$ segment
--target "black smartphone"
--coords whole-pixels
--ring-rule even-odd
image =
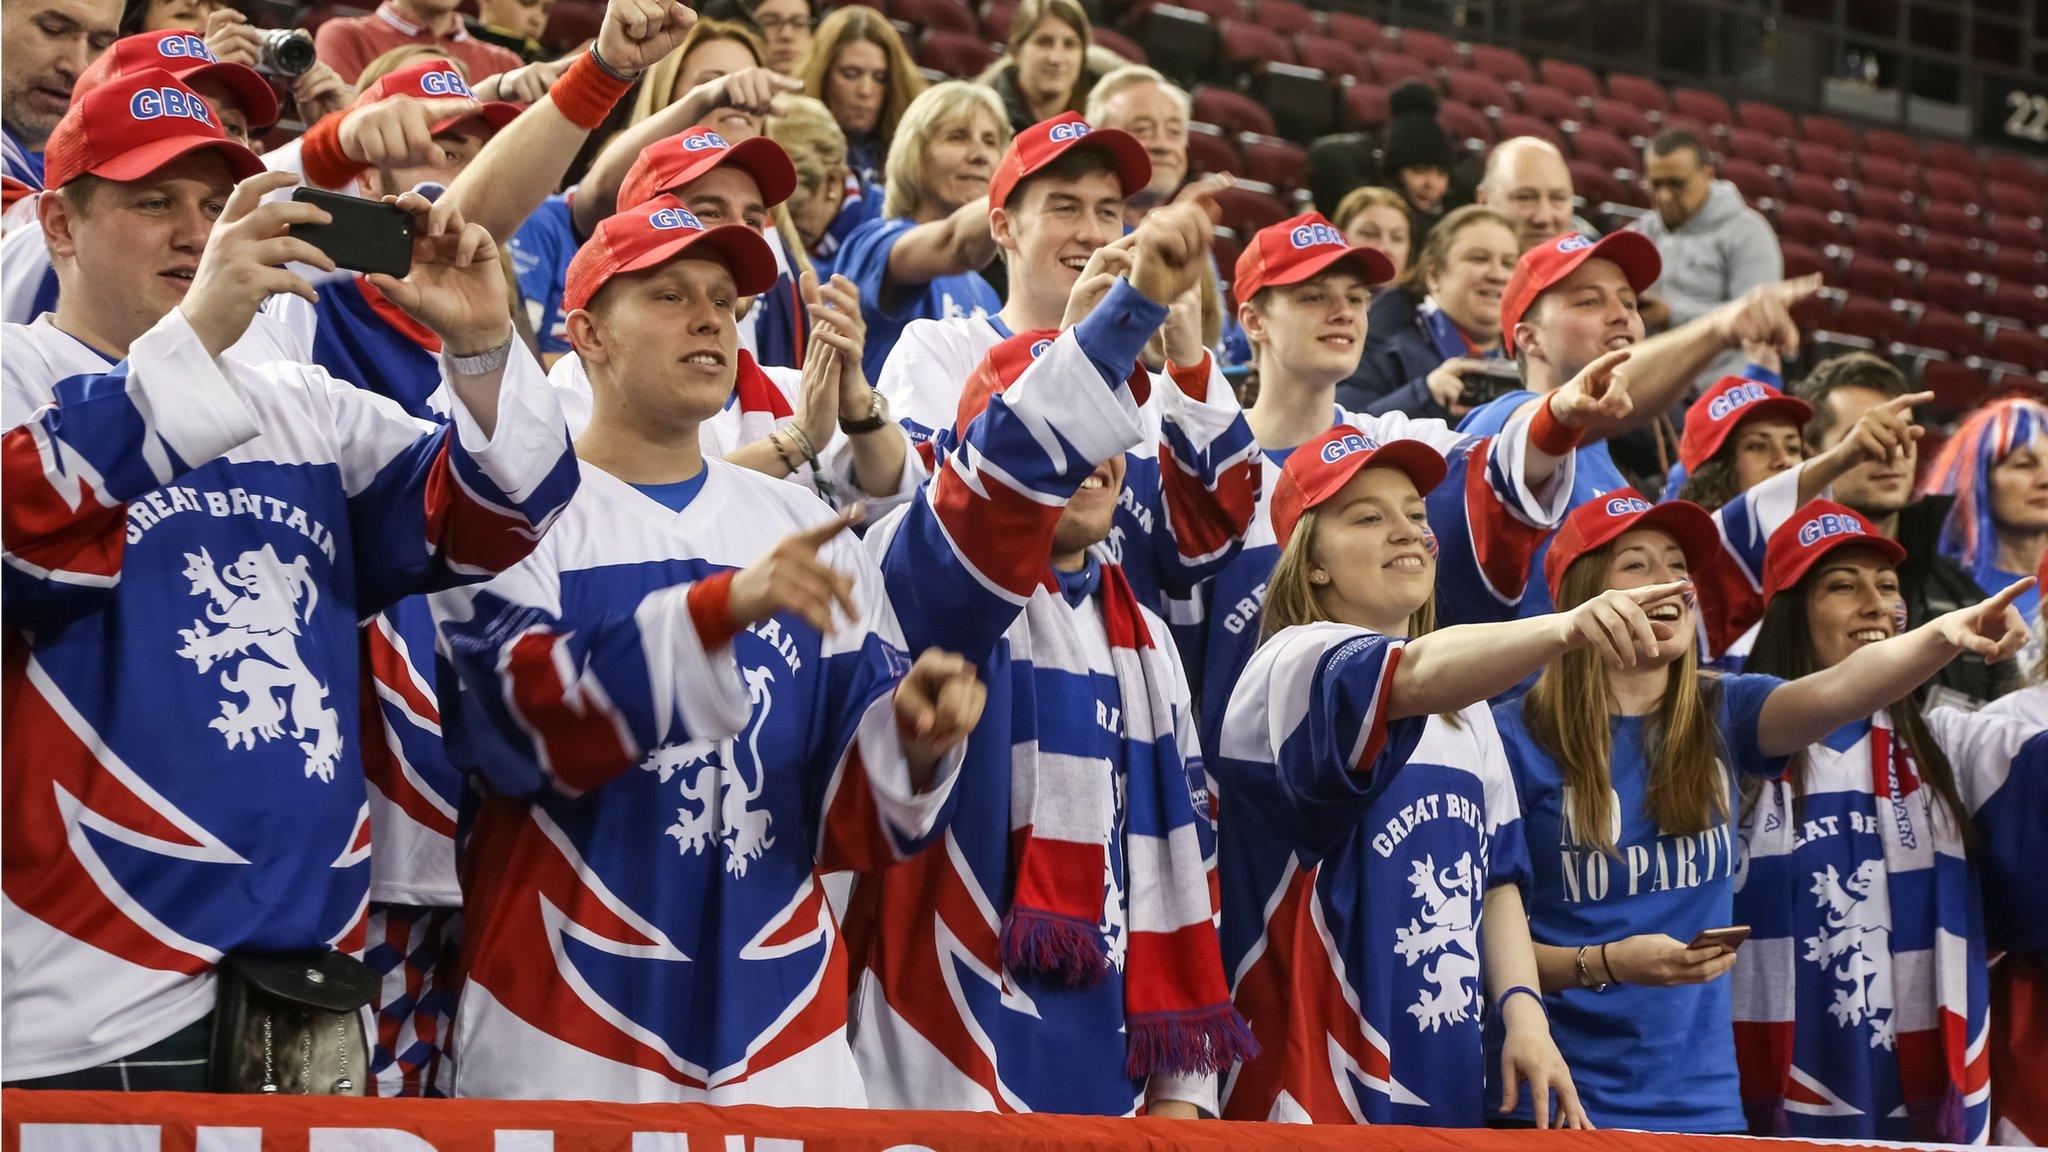
[[[1464,372],[1461,377],[1463,386],[1459,399],[1460,406],[1469,409],[1478,408],[1505,394],[1521,389],[1523,385],[1520,368],[1513,360],[1486,361],[1482,367]]]
[[[294,225],[291,233],[325,252],[339,268],[368,273],[383,273],[402,278],[411,270],[414,229],[413,217],[397,207],[378,201],[300,186],[293,194],[293,200],[313,204],[330,214],[331,223],[324,225]]]

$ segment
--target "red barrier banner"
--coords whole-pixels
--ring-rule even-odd
[[[401,1100],[346,1098],[36,1092],[10,1090],[0,1093],[5,1152],[1013,1152],[1017,1150],[1125,1152],[1257,1152],[1268,1149],[1323,1149],[1368,1152],[1731,1152],[1728,1138],[1669,1136],[1622,1132],[1509,1132],[1381,1127],[1302,1127],[1249,1123],[660,1104],[634,1105],[555,1101]],[[1785,1141],[1772,1143],[1773,1152],[1822,1147]]]

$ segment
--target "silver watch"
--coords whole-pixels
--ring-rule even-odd
[[[842,432],[853,435],[876,431],[888,423],[890,416],[889,408],[885,398],[879,390],[871,388],[872,403],[869,412],[863,417],[856,419],[849,419],[843,416],[839,420],[839,426]]]
[[[510,350],[517,335],[508,333],[505,339],[490,349],[473,356],[458,356],[450,353],[445,356],[452,374],[468,376],[478,376],[487,375],[503,368],[509,360]]]

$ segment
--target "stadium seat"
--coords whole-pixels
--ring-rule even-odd
[[[1292,140],[1309,141],[1327,134],[1335,128],[1337,114],[1335,104],[1336,87],[1328,76],[1319,70],[1286,63],[1273,62],[1255,65],[1250,80],[1251,93],[1272,115],[1281,135]]]
[[[977,76],[998,58],[999,53],[976,32],[964,32],[941,28],[928,27],[918,36],[914,55],[919,63],[952,77],[971,79]]]
[[[1901,231],[1898,225],[1874,219],[1864,218],[1857,221],[1849,230],[1849,242],[1856,250],[1887,261],[1915,258],[1919,248],[1915,238]]]
[[[1841,284],[1849,293],[1885,301],[1900,298],[1908,294],[1906,275],[1893,260],[1858,251],[1848,259],[1841,275]]]
[[[1753,204],[1760,199],[1783,200],[1784,188],[1782,180],[1765,166],[1742,159],[1729,159],[1719,166],[1719,175],[1733,183],[1742,194],[1745,201]]]
[[[1188,163],[1190,176],[1214,173],[1239,173],[1243,167],[1243,160],[1231,134],[1214,125],[1197,121],[1190,124],[1188,134]]]
[[[1963,176],[1975,184],[1982,181],[1982,165],[1975,152],[1967,146],[1947,141],[1931,141],[1921,144],[1918,160],[1929,170],[1938,170]]]
[[[1462,67],[1465,62],[1461,45],[1449,37],[1436,33],[1414,29],[1404,29],[1399,40],[1399,51],[1405,56],[1422,61],[1434,67]]]
[[[1990,181],[2016,184],[2026,187],[2033,187],[2048,179],[2048,172],[2044,172],[2040,163],[2014,153],[1994,151],[1989,156],[1984,166],[1985,174]]]
[[[1816,115],[1807,115],[1800,118],[1800,128],[1803,138],[1808,141],[1827,145],[1852,153],[1859,149],[1860,143],[1857,131],[1849,125],[1831,117]]]
[[[1805,244],[1786,241],[1780,244],[1783,261],[1784,275],[1788,278],[1796,278],[1820,272],[1830,282],[1839,275],[1835,266],[1820,250]]]
[[[1351,13],[1330,11],[1324,14],[1324,30],[1331,38],[1363,52],[1384,51],[1387,47],[1387,38],[1383,27],[1375,20]]]
[[[2001,280],[2048,287],[2048,265],[2041,250],[2006,246],[1991,254],[1986,264],[1989,271]]]
[[[1220,50],[1213,21],[1205,13],[1170,5],[1160,5],[1150,10],[1143,18],[1141,40],[1146,56],[1157,61],[1163,72],[1189,89],[1215,75]]]
[[[1016,6],[1015,0],[987,0],[980,8],[979,15],[982,34],[992,42],[1006,43],[1011,22]],[[1092,30],[1097,37],[1105,29],[1099,26]]]
[[[1952,312],[1961,313],[1976,311],[1985,303],[1985,292],[1981,285],[1971,280],[1967,273],[1955,269],[1929,267],[1924,274],[1917,295],[1927,303]]]
[[[1931,200],[1962,204],[1975,203],[1980,197],[1981,186],[1976,178],[1957,171],[1930,167],[1922,171],[1922,182]]]
[[[1862,181],[1867,185],[1876,185],[1896,191],[1913,191],[1918,185],[1916,170],[1911,163],[1886,156],[1866,152],[1861,158],[1860,168]]]
[[[922,30],[941,29],[982,36],[980,20],[972,9],[953,0],[890,0],[888,14],[892,20],[909,24]]]
[[[1787,196],[1791,202],[1805,205],[1831,212],[1847,212],[1852,208],[1847,195],[1825,178],[1804,173],[1794,173],[1788,181]]]
[[[1296,63],[1292,46],[1283,34],[1247,20],[1223,20],[1217,26],[1224,60],[1234,72],[1248,73],[1260,62]]]
[[[1222,276],[1226,279],[1226,295],[1228,290],[1227,278],[1233,276],[1237,261],[1243,251],[1243,240],[1234,228],[1218,225],[1213,231],[1214,236],[1212,253]]]
[[[1567,162],[1572,178],[1575,195],[1583,201],[1589,211],[1596,210],[1604,202],[1624,202],[1625,194],[1609,168],[1588,160],[1574,159]]]
[[[1105,26],[1098,26],[1091,31],[1095,44],[1137,64],[1148,64],[1148,54],[1138,42],[1113,28]]]
[[[1725,157],[1737,158],[1765,165],[1785,165],[1790,159],[1784,146],[1775,138],[1766,133],[1751,129],[1737,127],[1730,130],[1721,151]]]
[[[1793,165],[1797,171],[1821,176],[1831,180],[1850,180],[1856,177],[1855,165],[1850,153],[1828,144],[1799,141],[1791,145]]]
[[[1953,357],[1960,358],[1978,354],[1982,345],[1982,325],[1974,324],[1962,314],[1942,309],[1929,307],[1923,311],[1910,333],[1910,342],[1917,346],[1931,349]]]
[[[1849,334],[1869,341],[1882,350],[1899,337],[1903,328],[1902,318],[1889,302],[1851,294],[1843,301],[1840,311],[1827,326],[1829,331]]]
[[[1930,202],[1923,205],[1923,218],[1926,228],[1931,232],[1939,232],[1974,239],[1979,238],[1983,231],[1982,220],[1961,203]]]
[[[1929,267],[1943,268],[1962,273],[1992,271],[1988,253],[1972,240],[1962,235],[1942,231],[1930,230],[1923,244],[1923,259]]]
[[[1211,84],[1202,84],[1192,94],[1194,119],[1217,126],[1233,136],[1249,133],[1267,136],[1279,135],[1272,116],[1263,106],[1245,94]]]
[[[1880,129],[1870,129],[1863,132],[1862,149],[1868,154],[1916,165],[1919,159],[1918,150],[1913,138],[1895,131]]]
[[[1189,9],[1203,13],[1214,23],[1219,23],[1224,19],[1242,19],[1246,14],[1243,4],[1238,0],[1169,0],[1174,6]]]
[[[1540,83],[1531,85],[1525,85],[1519,95],[1520,106],[1524,112],[1543,120],[1554,126],[1569,120],[1577,120],[1582,112],[1579,100],[1564,89]]]
[[[2048,340],[2037,333],[2018,328],[1998,327],[1992,331],[1987,344],[1987,352],[1990,358],[2017,365],[2029,371],[2048,370]]]
[[[1536,116],[1509,111],[1501,113],[1496,122],[1498,139],[1505,140],[1523,136],[1532,136],[1550,141],[1556,137],[1556,131],[1552,123]]]
[[[1893,225],[1919,226],[1921,215],[1917,201],[1910,193],[1903,193],[1893,188],[1864,184],[1857,192],[1858,215]]]
[[[1434,85],[1436,77],[1436,71],[1434,66],[1413,57],[1383,51],[1367,57],[1373,68],[1375,81],[1390,89],[1404,82],[1415,81]]]
[[[1360,81],[1352,84],[1345,89],[1343,98],[1344,120],[1349,129],[1375,131],[1384,126],[1389,116],[1388,91],[1384,86]]]
[[[1940,414],[1960,415],[1976,408],[1990,399],[1990,384],[1981,370],[1956,360],[1929,360],[1920,367],[1920,387],[1934,393],[1933,410]],[[1924,443],[1921,449],[1924,454],[1928,449]]]
[[[1648,77],[1622,72],[1610,72],[1607,77],[1606,96],[1629,103],[1643,111],[1665,112],[1670,108],[1669,94],[1663,85]]]
[[[1332,77],[1364,78],[1370,76],[1370,68],[1364,53],[1348,44],[1320,34],[1309,33],[1296,36],[1294,43],[1296,59],[1301,65],[1317,69]]]
[[[1743,101],[1739,104],[1737,120],[1742,126],[1765,132],[1780,138],[1788,138],[1796,135],[1796,127],[1791,114],[1779,106],[1759,101]]]
[[[1447,71],[1444,78],[1444,91],[1447,98],[1482,109],[1490,108],[1511,109],[1516,107],[1514,96],[1505,82],[1477,69],[1455,68]]]
[[[1602,97],[1594,100],[1582,118],[1629,139],[1646,139],[1656,134],[1656,127],[1647,114],[1628,100],[1612,97]]]
[[[1823,249],[1839,237],[1841,228],[1824,210],[1793,202],[1782,209],[1776,222],[1779,237]]]
[[[2044,209],[2044,199],[2037,185],[2030,186],[2002,181],[1992,181],[1985,190],[1985,200],[1991,208],[1999,213],[2025,217],[2041,217],[2048,209]]]
[[[1453,140],[1476,140],[1487,146],[1494,143],[1496,130],[1494,124],[1482,111],[1469,105],[1453,101],[1445,101],[1440,108],[1438,118],[1440,124]]]
[[[1305,187],[1308,171],[1308,156],[1305,148],[1285,139],[1247,134],[1239,140],[1242,165],[1238,172],[1246,178],[1273,185],[1283,193],[1290,194]]]
[[[1290,37],[1313,32],[1317,24],[1316,13],[1310,8],[1296,0],[1253,0],[1251,19],[1263,26]]]
[[[1808,335],[1831,324],[1838,313],[1842,294],[1839,289],[1826,289],[1794,304],[1789,310],[1793,320],[1802,333]]]
[[[2048,290],[2018,283],[2000,283],[1993,287],[1985,308],[1994,315],[2010,318],[2028,326],[2038,328],[2048,324]]]
[[[1474,43],[1469,48],[1469,65],[1509,84],[1527,84],[1537,80],[1536,70],[1526,57],[1510,49],[1491,45]]]
[[[1985,238],[2003,247],[2008,246],[2023,249],[2042,249],[2044,242],[2043,233],[2038,225],[2018,216],[2002,214],[1986,219],[1984,233]]]
[[[1586,125],[1570,136],[1569,149],[1572,156],[1597,163],[1607,170],[1635,170],[1639,161],[1639,153],[1623,138],[1602,128]]]
[[[1592,70],[1578,64],[1556,59],[1544,59],[1537,65],[1537,78],[1544,84],[1568,94],[1575,98],[1595,98],[1603,94],[1598,77]]]
[[[1694,88],[1675,88],[1670,93],[1672,111],[1703,120],[1711,124],[1733,127],[1734,116],[1725,99],[1716,93]]]
[[[1219,191],[1213,198],[1220,212],[1222,220],[1238,231],[1241,236],[1249,236],[1259,230],[1288,218],[1293,212],[1272,186],[1249,180],[1241,180]]]

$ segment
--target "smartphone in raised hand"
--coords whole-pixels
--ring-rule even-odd
[[[412,216],[398,207],[378,201],[300,186],[293,194],[293,200],[313,204],[328,213],[332,222],[325,225],[293,225],[291,235],[314,245],[329,256],[337,267],[365,273],[384,273],[401,279],[411,270],[414,223]]]

